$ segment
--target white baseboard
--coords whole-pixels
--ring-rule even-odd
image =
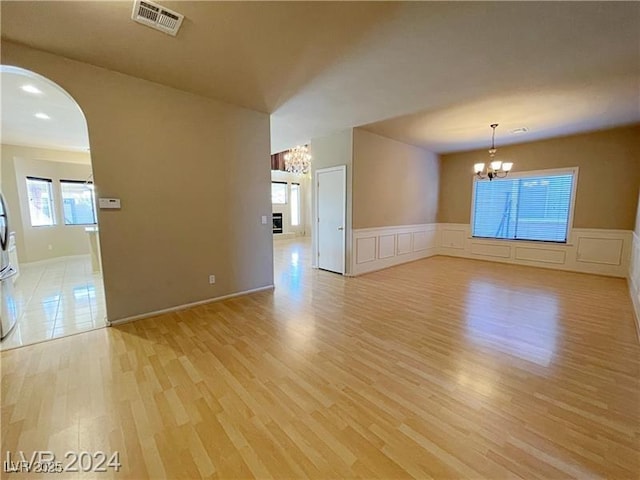
[[[266,286],[230,294],[185,304],[145,313],[111,321],[107,319],[107,325],[112,326],[119,325],[142,319],[182,310],[206,304],[220,301],[228,299],[274,289],[274,284]]]
[[[383,227],[354,230],[352,238],[353,251],[351,269],[351,275],[355,276],[431,256],[442,255],[476,259],[625,278],[628,276],[633,247],[633,232],[626,230],[596,229],[572,229],[567,244],[556,243],[472,238],[470,224],[426,224]],[[640,285],[640,265],[637,270],[636,285]],[[640,258],[640,250],[636,256]]]
[[[382,227],[353,230],[352,241],[353,249],[350,276],[356,276],[432,256],[441,255],[483,260],[592,274],[626,278],[634,309],[636,332],[640,342],[640,239],[636,233],[628,230],[596,229],[572,229],[567,244],[472,238],[470,224],[428,224]]]
[[[42,266],[62,261],[77,259],[86,259],[90,260],[91,255],[89,252],[85,254],[70,255],[54,257],[35,261],[27,262],[20,262],[20,267],[24,268]]]
[[[572,229],[567,243],[538,242],[472,238],[470,224],[449,224],[438,224],[439,238],[439,247],[438,251],[440,255],[452,256],[570,271],[626,278],[631,257],[633,232],[626,230],[592,229]]]
[[[636,332],[640,343],[640,239],[634,231],[633,235],[632,248],[632,252],[627,280],[635,314]]]

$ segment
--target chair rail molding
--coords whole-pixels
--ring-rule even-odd
[[[352,231],[352,243],[354,250],[351,273],[354,276],[437,255],[452,256],[570,271],[626,278],[636,286],[640,286],[640,242],[632,231],[624,230],[572,228],[568,243],[476,238],[471,236],[470,224],[442,223],[394,226],[358,229]],[[633,251],[635,265],[630,266]],[[637,293],[633,301],[640,305]]]

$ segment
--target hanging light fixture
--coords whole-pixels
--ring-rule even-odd
[[[285,170],[295,174],[305,174],[309,171],[311,163],[311,156],[308,147],[305,145],[300,145],[291,149],[284,155],[285,165]]]
[[[502,178],[506,177],[513,166],[513,162],[502,162],[499,160],[495,160],[495,155],[497,150],[495,147],[495,131],[498,124],[492,124],[489,126],[493,129],[492,136],[492,140],[491,149],[488,150],[490,158],[489,162],[486,168],[486,173],[483,173],[485,169],[485,163],[476,163],[474,166],[474,170],[477,176],[482,179],[489,178],[490,181],[496,178]]]

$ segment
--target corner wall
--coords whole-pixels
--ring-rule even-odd
[[[29,69],[50,79],[69,92],[81,107],[88,122],[95,185],[99,197],[121,198],[121,210],[99,210],[100,238],[108,318],[112,321],[125,319],[187,304],[273,286],[273,257],[271,224],[261,224],[261,216],[271,216],[269,115],[178,90],[9,42],[3,41],[1,63]],[[216,274],[217,284],[209,285],[208,274]]]
[[[579,167],[579,177],[576,194],[573,228],[633,230],[634,226],[640,176],[640,124],[619,128],[501,147],[498,143],[497,160],[514,161],[514,172],[521,172],[568,167]],[[474,163],[488,161],[488,156],[486,149],[441,155],[441,178],[438,223],[470,224],[470,218]]]
[[[423,149],[365,131],[358,128],[354,130],[353,153],[353,249],[351,273],[355,275],[427,257],[436,254],[437,244],[435,221],[438,207],[439,183],[439,160],[436,154]]]
[[[637,292],[640,279],[640,242],[634,232],[622,230],[572,229],[569,242],[565,244],[538,242],[494,240],[471,238],[469,224],[442,224],[432,223],[428,224],[354,230],[356,265],[353,274],[358,275],[431,256],[440,255],[537,267],[624,278],[628,276],[632,248],[635,249],[635,280],[633,290]],[[636,294],[636,307],[640,306],[640,298]]]
[[[573,221],[566,244],[472,238],[470,220],[473,183],[473,164],[488,159],[485,150],[446,154],[441,157],[441,190],[438,217],[440,233],[440,254],[621,277],[627,276],[633,249],[633,232],[638,204],[640,181],[640,124],[613,129],[507,146],[498,148],[497,159],[514,161],[514,171],[521,172],[568,167],[579,167]]]
[[[567,244],[471,238],[470,217],[474,162],[487,156],[484,150],[443,155],[440,160],[440,174],[438,212],[439,223],[429,219],[421,223],[380,226],[373,220],[362,221],[361,208],[385,211],[386,206],[375,205],[375,192],[384,190],[379,186],[375,187],[375,176],[403,186],[396,173],[384,171],[384,167],[393,161],[384,161],[385,142],[390,145],[400,143],[379,137],[364,149],[358,139],[366,141],[371,133],[354,131],[354,222],[362,222],[367,228],[354,228],[353,237],[354,250],[352,271],[355,275],[438,254],[627,278],[631,261],[630,285],[634,281],[637,305],[640,280],[640,246],[636,216],[640,183],[640,125],[626,127],[499,148],[499,156],[515,161],[518,171],[575,166],[580,167],[574,219]],[[378,197],[382,200],[398,201],[389,192]],[[410,146],[400,144],[391,157],[400,157],[400,151]],[[422,208],[426,200],[415,199],[416,208],[414,214]],[[360,176],[361,168],[374,178],[368,181]],[[383,166],[367,160],[378,156]],[[363,188],[370,192],[365,195],[361,194]],[[400,188],[396,195],[405,195]],[[408,170],[404,164],[399,171]],[[637,232],[631,232],[635,223]]]

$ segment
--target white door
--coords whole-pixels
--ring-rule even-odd
[[[346,166],[341,166],[325,169],[316,170],[317,203],[318,259],[318,268],[342,274],[345,274],[345,235],[346,213]]]

